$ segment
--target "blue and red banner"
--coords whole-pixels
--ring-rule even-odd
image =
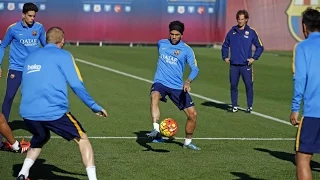
[[[194,43],[209,44],[223,41],[226,31],[225,27],[226,19],[226,0],[52,0],[32,0],[40,8],[35,20],[44,25],[46,30],[53,26],[58,26],[64,29],[67,41],[97,42],[101,41],[105,42],[122,43],[134,42],[135,43],[156,43],[159,39],[168,37],[168,24],[174,20],[179,20],[185,23],[185,27],[184,40],[190,43]],[[31,0],[2,0],[0,3],[0,40],[4,35],[9,25],[21,19],[22,8],[23,4]]]

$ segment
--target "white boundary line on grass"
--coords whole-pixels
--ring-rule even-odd
[[[294,138],[222,138],[224,137],[218,138],[219,137],[215,138],[193,138],[191,139],[198,140],[223,140],[240,141],[292,141],[296,139]],[[146,137],[112,137],[102,136],[100,137],[89,137],[89,139],[136,139],[134,140],[141,139],[149,139]],[[31,139],[33,137],[31,136],[17,136],[14,138],[27,138]],[[51,138],[56,139],[62,139],[62,137],[58,136],[51,136]],[[181,140],[186,139],[181,137],[176,137],[173,139]]]
[[[153,84],[153,81],[137,76],[130,74],[117,70],[104,66],[100,65],[84,60],[77,58],[75,60],[84,64],[86,64],[95,67],[112,72],[119,74],[135,79],[149,83]],[[274,117],[257,112],[252,111],[251,114],[268,119],[274,121],[285,124],[292,126],[290,125],[292,124],[287,121]],[[227,104],[227,103],[206,97],[198,94],[192,93],[189,94],[191,95],[204,100],[209,101],[220,104]],[[246,109],[240,107],[239,109],[244,110]]]

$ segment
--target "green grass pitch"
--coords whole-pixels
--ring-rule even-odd
[[[254,180],[295,179],[294,150],[294,140],[297,128],[282,122],[271,120],[269,116],[288,122],[291,104],[292,88],[291,53],[285,52],[265,52],[259,60],[254,63],[254,111],[262,114],[247,114],[241,111],[237,113],[230,113],[226,111],[227,105],[219,102],[230,103],[230,97],[228,71],[228,65],[222,61],[220,51],[208,48],[194,48],[200,70],[199,75],[192,85],[192,93],[198,95],[193,97],[198,113],[197,127],[194,136],[193,142],[203,149],[196,152],[182,148],[184,133],[185,115],[176,108],[171,101],[160,104],[161,112],[161,119],[168,117],[175,119],[179,125],[179,130],[174,141],[170,143],[151,143],[143,138],[145,133],[151,130],[152,126],[149,110],[149,92],[157,62],[157,52],[155,47],[133,47],[105,46],[101,47],[91,46],[69,46],[65,48],[71,52],[75,58],[80,59],[77,64],[82,74],[86,87],[95,100],[107,109],[110,118],[104,119],[97,117],[70,91],[70,110],[82,124],[90,137],[95,153],[98,179],[135,179],[139,180],[146,179],[215,179],[219,180],[232,179],[239,180],[250,179]],[[30,173],[30,179],[57,179],[62,180],[87,179],[85,170],[81,162],[77,144],[58,138],[52,133],[53,138],[49,141]],[[1,180],[7,180],[14,179],[22,165],[25,155],[1,152],[0,159]],[[18,112],[20,97],[20,90],[14,101],[10,120],[10,124],[16,136],[30,136]],[[314,179],[320,179],[320,157],[315,155],[312,163]],[[244,85],[240,79],[239,88],[239,103],[241,107],[246,107],[246,101]],[[6,83],[4,75],[1,80],[0,98],[4,96]],[[6,53],[3,68],[4,72],[8,65],[8,53]],[[189,72],[188,67],[185,74]]]

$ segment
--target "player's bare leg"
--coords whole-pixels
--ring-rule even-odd
[[[11,129],[8,124],[3,114],[0,114],[0,132],[7,140],[10,144],[14,144],[16,141],[16,139],[15,139]]]
[[[153,127],[153,131],[150,131],[152,132],[146,134],[147,136],[152,138],[156,138],[160,136],[159,129],[159,124],[158,122],[160,118],[160,114],[159,101],[161,98],[161,96],[159,92],[157,91],[153,91],[151,94],[150,98],[151,98],[150,108],[151,118],[152,116]]]
[[[184,143],[184,147],[186,147],[190,149],[199,150],[201,149],[195,146],[195,145],[191,143],[192,139],[192,136],[194,132],[196,125],[197,116],[197,112],[194,106],[184,109],[184,113],[185,112],[187,117],[187,121],[185,127],[186,138]]]
[[[21,144],[15,139],[11,129],[8,124],[3,114],[0,114],[0,134],[4,136],[6,138],[8,142],[2,144],[4,145],[0,147],[3,150],[9,150],[9,151],[22,153],[27,151],[29,149],[30,145],[30,143],[28,142],[21,142],[25,144]]]
[[[310,163],[312,156],[312,154],[309,154],[298,152],[296,154],[296,170],[297,180],[312,180],[312,175],[311,170]]]
[[[197,112],[194,106],[184,109],[185,114],[186,112],[187,118],[186,124],[185,128],[186,136],[187,139],[191,139],[196,126],[197,114]]]
[[[161,99],[161,96],[159,92],[157,91],[153,91],[151,94],[151,99],[150,110],[152,118],[152,122],[154,123],[158,123],[160,116],[159,100]]]
[[[42,148],[30,148],[27,153],[27,155],[25,159],[22,167],[18,175],[18,176],[17,180],[24,180],[28,178],[30,169],[31,168],[38,157],[40,155]]]
[[[87,173],[89,180],[97,180],[96,173],[96,169],[94,159],[94,154],[93,149],[87,135],[84,133],[83,133],[82,137],[74,140],[78,143],[80,151],[82,158],[83,163],[86,168]]]

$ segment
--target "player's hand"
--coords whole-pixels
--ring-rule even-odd
[[[2,76],[2,69],[0,67],[0,79]]]
[[[184,93],[185,92],[190,92],[191,91],[191,87],[190,82],[185,82],[183,86]]]
[[[252,58],[251,58],[247,60],[248,62],[249,67],[255,60]]]
[[[108,115],[105,109],[102,109],[100,112],[96,113],[97,116],[104,117],[106,118]]]
[[[291,112],[290,117],[291,124],[294,126],[299,125],[300,121],[298,119],[299,113],[297,112]]]
[[[225,58],[225,62],[228,64],[230,64],[230,58]]]

